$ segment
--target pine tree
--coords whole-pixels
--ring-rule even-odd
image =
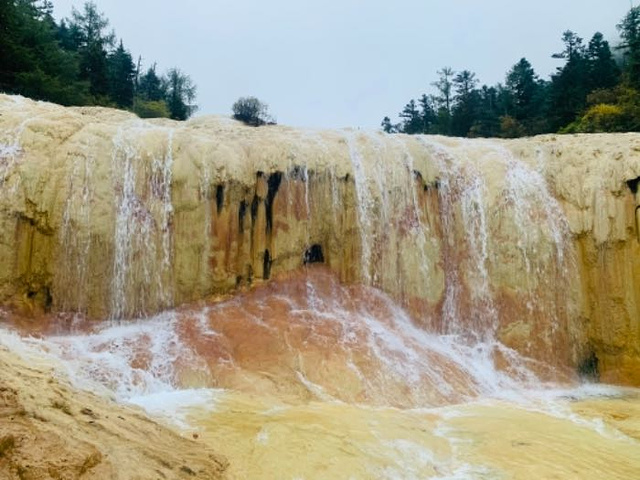
[[[617,27],[623,40],[619,47],[624,53],[624,69],[625,81],[631,88],[640,89],[640,6],[631,8],[625,17]]]
[[[195,95],[195,87],[188,76],[176,70],[170,71],[166,81],[156,75],[154,66],[141,81],[147,102],[134,104],[134,95],[139,68],[134,65],[130,54],[124,47],[122,42],[113,50],[115,35],[108,30],[109,22],[92,2],[85,3],[81,12],[74,9],[71,20],[62,20],[58,26],[53,17],[53,3],[49,0],[0,0],[0,91],[68,105],[104,104],[133,109],[142,116],[170,116],[167,102],[172,101],[172,113],[175,118],[185,118],[192,114],[197,106],[191,104]],[[172,80],[170,91],[164,84]]]
[[[76,33],[80,58],[80,77],[90,83],[90,92],[94,97],[96,103],[105,103],[109,92],[108,49],[114,46],[115,36],[113,32],[106,32],[109,22],[104,15],[99,12],[95,3],[88,2],[83,5],[83,12],[72,9],[72,19],[70,26]]]
[[[452,134],[458,136],[467,136],[472,126],[476,119],[477,112],[479,105],[479,96],[478,92],[475,88],[478,82],[474,74],[468,70],[464,70],[455,76],[453,80],[454,90],[454,105],[452,111]]]
[[[79,50],[81,42],[81,35],[78,26],[72,23],[69,24],[63,19],[57,29],[56,36],[61,47],[67,51],[76,52]]]
[[[16,0],[8,2],[0,2],[0,90],[12,93],[17,93],[38,99],[52,101],[68,105],[81,104],[86,100],[86,86],[77,80],[78,65],[75,56],[61,49],[56,38],[57,27],[51,15],[51,6],[49,2],[40,3],[34,0]]]
[[[509,125],[510,132],[521,131],[523,135],[533,135],[548,132],[549,128],[547,119],[548,107],[548,82],[540,79],[530,63],[523,57],[508,73],[504,87],[498,86],[498,101],[502,115],[512,118],[513,122],[507,121],[502,124]],[[517,128],[513,126],[517,123]]]
[[[442,70],[438,71],[439,79],[431,85],[436,87],[439,93],[434,98],[436,103],[437,123],[437,129],[436,133],[447,135],[451,134],[451,115],[453,82],[452,81],[454,73],[450,67],[444,67]]]
[[[584,109],[586,105],[586,97],[589,91],[589,82],[587,56],[586,51],[581,38],[571,31],[564,31],[562,39],[565,45],[564,51],[553,55],[552,57],[566,60],[565,65],[557,69],[557,73],[552,76],[550,95],[551,107],[551,128],[556,131],[572,122]]]
[[[420,117],[422,121],[422,133],[433,133],[437,119],[437,116],[433,104],[433,99],[425,94],[423,94],[420,98],[418,102],[420,107]]]
[[[381,122],[381,128],[382,126],[384,132],[389,134],[398,133],[400,128],[399,124],[392,124],[390,118],[386,115]]]
[[[130,54],[124,47],[121,40],[118,47],[108,58],[109,80],[109,94],[110,98],[118,107],[125,108],[130,108],[133,106],[134,92],[134,81],[136,69]]]
[[[538,78],[532,66],[526,58],[522,58],[518,63],[514,65],[507,75],[505,85],[507,90],[511,96],[512,116],[520,121],[528,119],[533,117],[536,106],[534,102],[538,87]]]
[[[402,133],[411,134],[416,134],[423,133],[423,122],[415,101],[412,98],[399,115],[402,120],[400,129]]]
[[[156,66],[154,63],[147,71],[146,73],[139,78],[137,93],[140,98],[145,101],[159,101],[164,100],[166,93],[166,85],[164,85],[161,78],[156,73]]]
[[[483,85],[478,93],[478,105],[477,116],[470,129],[468,135],[472,137],[494,137],[499,135],[500,131],[500,116],[505,113],[501,109],[500,95],[499,90],[502,86],[494,87],[490,87]]]
[[[602,33],[598,32],[593,35],[589,43],[587,50],[587,68],[589,77],[588,86],[589,91],[597,89],[609,89],[614,87],[619,81],[620,71],[614,59],[608,42],[603,37]]]

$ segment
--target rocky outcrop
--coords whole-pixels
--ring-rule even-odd
[[[0,346],[0,367],[3,373],[0,382],[0,475],[4,479],[102,478],[119,479],[157,478],[176,479],[198,478],[211,480],[225,478],[227,461],[196,440],[188,439],[149,419],[141,411],[119,405],[90,393],[76,390],[40,359],[29,358],[29,364]]]
[[[545,172],[555,196],[559,199],[569,223],[572,241],[576,247],[577,265],[573,275],[579,278],[582,302],[581,314],[588,344],[598,365],[601,381],[640,385],[640,225],[636,218],[640,204],[637,186],[640,173],[640,136],[636,134],[617,134],[561,137],[544,137],[531,140],[539,145],[538,149],[550,158]],[[533,161],[536,154],[529,148],[518,146],[512,149],[526,161]]]
[[[399,299],[426,329],[484,341],[499,340],[518,351],[555,365],[598,366],[603,380],[640,384],[640,294],[634,181],[640,174],[640,135],[547,136],[509,141],[394,136],[356,131],[312,131],[279,127],[249,128],[223,118],[197,118],[183,124],[164,120],[143,121],[128,113],[100,108],[66,108],[0,95],[0,302],[24,312],[77,311],[94,318],[143,316],[171,306],[225,294],[303,267],[306,262],[322,261],[346,283],[370,283]]]

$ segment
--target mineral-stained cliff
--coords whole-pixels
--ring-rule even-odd
[[[23,313],[73,311],[98,319],[143,316],[176,305],[232,292],[303,267],[308,262],[323,262],[346,283],[364,283],[382,288],[404,304],[417,322],[430,331],[486,341],[495,339],[545,363],[589,369],[597,364],[603,380],[640,385],[640,256],[636,219],[636,180],[640,175],[640,135],[547,136],[509,141],[393,136],[354,130],[320,131],[274,127],[252,128],[221,118],[204,117],[181,123],[164,120],[143,121],[128,113],[100,108],[67,108],[0,95],[0,303]]]

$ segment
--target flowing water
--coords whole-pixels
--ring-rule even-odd
[[[90,155],[73,159],[58,241],[63,255],[56,282],[71,289],[57,311],[34,320],[0,309],[0,344],[27,358],[42,358],[75,385],[139,407],[188,436],[196,435],[230,460],[230,478],[270,479],[640,479],[640,391],[582,382],[572,368],[579,353],[571,325],[576,318],[575,253],[563,209],[552,195],[539,166],[527,164],[497,144],[419,137],[415,145],[398,136],[390,140],[376,133],[344,132],[341,140],[351,164],[347,176],[338,175],[335,165],[323,173],[299,162],[292,153],[283,177],[260,174],[269,193],[263,207],[256,199],[250,207],[252,223],[260,221],[261,209],[273,211],[277,194],[287,215],[300,220],[301,266],[232,296],[175,306],[174,182],[177,157],[173,130],[132,121],[113,138],[111,166],[115,219],[108,315],[100,322],[88,320],[85,284],[92,278],[91,250],[99,247],[88,232],[96,202],[95,159]],[[209,281],[215,276],[215,249],[225,193],[215,182],[215,166],[202,157],[195,189],[204,209],[203,223],[191,230],[202,239],[193,276]],[[355,282],[343,282],[333,264],[315,265],[321,255],[309,249],[328,238],[335,243],[346,221],[352,181],[357,254]],[[6,188],[19,184],[20,130],[0,142],[0,186],[4,195],[18,195]],[[437,175],[430,184],[421,176],[416,148],[427,152]],[[438,306],[416,302],[418,296],[435,297],[440,287],[443,293]],[[332,150],[310,134],[324,160]],[[140,138],[155,138],[154,151],[143,151]],[[263,278],[268,280],[271,258],[265,252]],[[266,218],[266,236],[273,235],[274,216]],[[249,222],[242,209],[230,217]],[[509,284],[509,295],[495,286]]]
[[[115,252],[113,266],[111,305],[111,317],[116,319],[135,314],[144,314],[154,308],[166,308],[172,304],[171,225],[172,205],[171,201],[172,151],[173,131],[162,132],[168,137],[161,145],[162,151],[152,152],[150,166],[141,161],[142,153],[138,151],[138,141],[145,135],[157,133],[159,129],[150,129],[144,124],[129,126],[126,130],[120,130],[114,140],[113,157],[114,186],[118,194],[115,233]],[[144,171],[147,166],[150,171]]]
[[[576,383],[568,379],[545,382],[548,367],[524,358],[495,341],[471,344],[457,335],[438,335],[425,332],[386,294],[371,287],[342,285],[326,267],[311,267],[307,270],[220,303],[172,310],[148,319],[100,324],[56,317],[41,323],[38,335],[17,321],[12,330],[0,333],[0,343],[26,356],[43,356],[71,379],[75,386],[113,395],[118,401],[138,405],[188,435],[194,434],[230,459],[233,478],[387,478],[391,479],[562,478],[634,478],[640,470],[640,391]]]

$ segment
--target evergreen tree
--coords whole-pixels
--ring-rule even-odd
[[[137,93],[140,98],[145,101],[160,101],[165,99],[166,93],[166,86],[162,81],[162,80],[156,73],[156,65],[154,64],[148,69],[146,73],[139,78]]]
[[[476,137],[494,137],[499,135],[500,131],[500,116],[504,113],[501,113],[499,88],[500,90],[501,86],[495,87],[490,87],[483,85],[478,93],[478,106],[477,117],[474,121],[468,133],[469,136]]]
[[[170,115],[166,100],[167,94],[165,81],[156,74],[156,66],[154,63],[144,75],[140,76],[137,83],[137,88],[134,103],[134,112],[142,118],[161,117],[169,117]]]
[[[133,106],[134,92],[134,81],[136,69],[130,54],[124,47],[121,40],[118,47],[108,58],[109,76],[109,94],[110,98],[118,107],[125,108],[130,108]]]
[[[533,117],[537,108],[535,101],[537,96],[539,85],[539,80],[531,64],[526,58],[522,58],[507,74],[505,86],[510,98],[506,100],[511,108],[508,109],[512,116],[519,121],[527,120]]]
[[[108,49],[112,47],[115,41],[115,33],[106,31],[109,23],[105,16],[99,12],[95,3],[88,2],[84,4],[82,13],[73,8],[71,26],[77,38],[80,60],[80,77],[90,83],[90,92],[97,103],[104,103],[109,93]]]
[[[589,91],[589,82],[587,56],[581,38],[571,31],[565,31],[562,38],[565,45],[564,51],[553,55],[553,58],[565,59],[567,63],[562,67],[558,68],[557,73],[552,76],[550,95],[551,107],[551,128],[556,131],[572,122],[576,117],[586,106],[586,97]]]
[[[451,122],[453,135],[460,136],[467,136],[472,126],[476,120],[476,116],[480,101],[479,94],[475,87],[479,83],[474,74],[468,70],[464,70],[455,76],[453,80],[454,92],[454,103]]]
[[[524,57],[508,71],[504,85],[478,87],[473,73],[464,70],[456,75],[449,66],[438,71],[438,80],[431,84],[438,90],[434,96],[423,95],[420,100],[422,132],[463,136],[492,136],[513,137],[551,132],[604,131],[640,131],[640,7],[632,7],[617,26],[622,40],[619,48],[623,54],[623,62],[614,57],[609,44],[600,32],[594,34],[586,47],[575,32],[568,30],[562,33],[563,50],[551,56],[565,61],[548,80],[540,79],[529,62]],[[417,108],[414,102],[408,104],[400,115],[403,120],[401,129],[413,133],[419,130]],[[382,126],[388,131],[394,126],[386,116]]]
[[[196,110],[197,106],[192,103],[195,98],[196,88],[188,75],[184,74],[176,68],[172,68],[167,72],[166,79],[167,90],[166,91],[166,100],[170,115],[170,118],[178,120],[185,120],[191,116]]]
[[[186,118],[197,108],[192,104],[195,93],[195,87],[189,77],[176,70],[169,72],[166,82],[155,74],[155,65],[141,80],[145,103],[137,102],[134,106],[134,95],[138,71],[122,42],[113,50],[115,34],[108,31],[109,22],[92,2],[84,4],[82,11],[73,10],[71,20],[62,20],[58,26],[53,17],[53,3],[49,0],[0,0],[0,91],[68,105],[104,104],[133,109],[142,116],[170,116],[167,102],[172,101],[172,115],[176,118]],[[170,92],[164,85],[172,80]]]
[[[425,94],[423,94],[420,98],[418,102],[420,107],[420,115],[423,125],[421,133],[432,133],[434,129],[437,120],[437,116],[433,104],[433,99]]]
[[[439,79],[432,84],[438,90],[438,94],[434,98],[436,103],[437,121],[437,133],[448,135],[451,133],[451,113],[453,86],[453,82],[452,81],[454,73],[450,67],[444,67],[442,70],[438,71]]]
[[[52,15],[53,15],[53,3],[49,0],[42,0],[42,3],[38,7],[39,12],[41,16],[51,22],[54,22]]]
[[[400,131],[400,127],[399,124],[392,124],[390,118],[386,115],[381,122],[381,128],[382,126],[384,132],[390,134],[394,133],[398,133]]]
[[[423,121],[415,101],[412,98],[399,115],[402,120],[400,129],[402,133],[411,134],[416,134],[423,133],[424,129]]]
[[[56,36],[61,47],[66,50],[76,52],[79,50],[81,42],[81,35],[78,26],[75,24],[71,23],[67,26],[67,22],[63,19],[57,29]]]
[[[588,84],[588,91],[599,89],[609,89],[617,85],[619,81],[620,71],[614,59],[608,43],[600,32],[596,32],[590,41],[587,50],[587,67],[589,79]]]
[[[631,8],[620,24],[617,25],[622,41],[618,48],[622,49],[624,56],[624,69],[625,81],[631,88],[640,89],[640,6]]]
[[[548,110],[548,92],[547,83],[539,78],[527,58],[523,58],[514,65],[507,75],[504,88],[498,87],[498,100],[502,114],[514,120],[502,122],[503,126],[507,125],[510,132],[521,131],[523,135],[533,135],[548,131],[548,122],[546,118]]]
[[[42,100],[49,100],[68,105],[73,104],[82,104],[85,100],[86,86],[77,80],[78,65],[75,56],[61,49],[56,38],[57,27],[51,15],[51,2],[41,3],[33,0],[0,1],[0,90],[12,93],[16,93]]]

